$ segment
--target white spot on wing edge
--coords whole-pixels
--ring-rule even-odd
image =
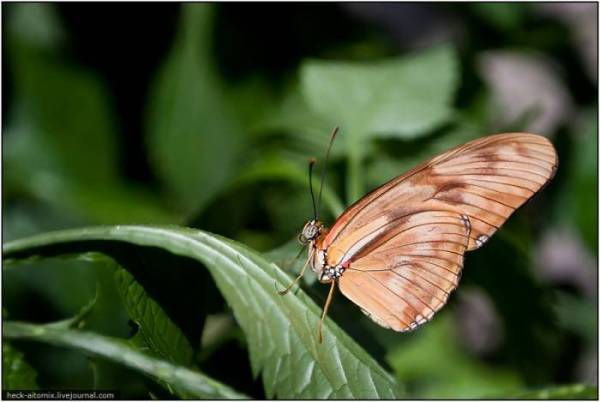
[[[415,318],[417,325],[421,325],[427,322],[427,318],[420,314],[418,314]]]
[[[484,244],[486,243],[489,238],[487,235],[483,234],[482,234],[478,236],[475,241],[477,246],[480,247]]]

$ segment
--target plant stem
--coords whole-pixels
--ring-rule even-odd
[[[359,134],[359,130],[354,129],[348,133],[348,160],[347,185],[347,203],[350,205],[361,197],[364,193],[364,186],[362,173],[362,162],[364,155],[363,148],[364,144],[362,142]]]

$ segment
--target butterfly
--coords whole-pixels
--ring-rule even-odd
[[[448,150],[378,187],[346,209],[328,229],[318,218],[311,184],[311,193],[316,216],[304,225],[299,240],[308,247],[308,259],[297,278],[281,294],[285,294],[302,276],[309,265],[321,283],[331,284],[319,326],[319,340],[322,341],[322,325],[336,287],[378,325],[400,332],[411,331],[431,320],[435,313],[445,305],[451,292],[458,286],[466,252],[482,247],[514,212],[549,182],[557,172],[558,158],[552,143],[544,137],[527,133],[508,133],[486,136]],[[326,159],[337,130],[333,131]],[[324,166],[321,178],[320,200],[325,170]],[[309,169],[309,181],[312,171],[313,159]]]

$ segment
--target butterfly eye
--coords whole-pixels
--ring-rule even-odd
[[[298,241],[303,245],[304,245],[308,244],[308,240],[305,237],[303,233],[300,233],[298,236]]]
[[[319,229],[315,224],[309,223],[311,224],[306,225],[301,235],[302,236],[308,241],[312,240],[318,236],[319,234]]]

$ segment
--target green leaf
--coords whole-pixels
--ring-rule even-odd
[[[367,178],[368,188],[375,188],[397,176],[400,175],[423,162],[460,144],[474,139],[481,135],[481,129],[478,125],[468,121],[462,121],[456,127],[432,138],[428,137],[417,140],[397,142],[392,143],[388,140],[382,141],[382,144],[378,144],[378,149],[377,156],[369,165],[367,169]]]
[[[290,150],[298,150],[302,157],[306,161],[307,156],[319,156],[324,155],[330,139],[329,134],[334,127],[336,122],[320,114],[310,108],[297,85],[293,85],[283,97],[276,108],[269,114],[256,126],[255,130],[263,133],[283,131],[289,134],[290,140]],[[334,146],[331,151],[332,157],[343,154],[343,147]]]
[[[147,122],[148,141],[154,167],[158,175],[180,207],[189,213],[202,208],[226,183],[234,174],[243,139],[237,116],[226,98],[211,57],[212,30],[213,24],[213,6],[209,4],[183,4],[180,28],[172,49],[158,75],[152,91]]]
[[[443,46],[417,54],[394,59],[368,63],[319,61],[308,61],[301,68],[301,80],[303,93],[312,109],[341,125],[342,129],[353,131],[358,130],[360,135],[390,136],[404,138],[415,138],[437,127],[448,120],[453,115],[450,103],[458,82],[458,71],[457,58],[452,48]]]
[[[268,260],[272,261],[295,276],[299,274],[306,261],[307,252],[305,248],[302,248],[296,236],[287,242],[263,254]],[[316,275],[305,275],[301,278],[303,282],[310,286],[317,281]]]
[[[104,84],[94,72],[64,61],[64,54],[59,50],[64,37],[59,19],[52,4],[9,4],[7,11],[9,24],[6,37],[15,96],[8,113],[5,141],[6,181],[9,193],[22,193],[61,209],[62,215],[85,218],[88,222],[105,223],[175,222],[176,217],[163,210],[156,197],[129,184],[122,183],[118,176],[117,131],[110,95]]]
[[[284,288],[291,279],[275,265],[269,263],[255,252],[235,242],[197,230],[173,227],[115,226],[60,231],[9,243],[4,246],[4,261],[93,250],[110,255],[118,245],[158,247],[177,255],[192,258],[206,265],[233,311],[248,340],[251,364],[255,375],[262,372],[264,386],[268,397],[293,398],[396,398],[402,395],[395,380],[331,320],[327,319],[324,326],[324,342],[319,344],[316,331],[322,310],[300,289],[283,297],[278,295],[277,290]],[[141,253],[145,248],[136,251]]]
[[[302,169],[293,162],[281,158],[274,154],[263,155],[261,159],[252,164],[241,174],[237,178],[231,185],[242,185],[242,184],[268,180],[285,180],[291,183],[297,183],[306,186],[307,194],[309,189],[308,174],[306,169]],[[339,199],[329,186],[325,185],[323,189],[322,198],[323,205],[325,205],[334,216],[338,216],[342,213],[344,209],[343,205]]]
[[[80,182],[94,181],[97,185],[106,183],[116,175],[117,158],[116,149],[116,132],[107,92],[101,81],[91,72],[70,66],[61,61],[60,54],[55,51],[49,52],[47,43],[32,39],[29,29],[39,32],[38,25],[45,26],[44,30],[52,32],[60,30],[52,4],[16,4],[7,9],[13,22],[20,21],[29,24],[19,26],[12,22],[7,34],[9,59],[14,77],[15,97],[18,101],[17,113],[21,113],[26,120],[30,121],[38,144],[49,152],[56,155],[54,174],[60,173],[73,178]],[[59,34],[49,36],[48,41],[58,40]]]
[[[34,390],[38,389],[36,378],[37,374],[33,368],[26,362],[22,353],[13,347],[10,342],[4,341],[2,351],[3,356],[2,357],[3,364],[2,369],[2,378],[3,390]]]
[[[238,399],[247,397],[226,386],[198,372],[151,357],[133,348],[126,342],[117,338],[108,337],[91,332],[62,328],[57,328],[47,325],[40,325],[16,322],[3,322],[3,336],[9,339],[27,339],[72,348],[117,362],[142,372],[158,380],[170,384],[181,397],[188,398],[195,398],[216,399],[231,398]]]
[[[342,132],[337,146],[345,146],[348,155],[347,202],[354,202],[365,193],[362,175],[362,162],[366,154],[365,139],[373,137],[388,137],[410,139],[423,135],[449,120],[453,113],[450,103],[458,82],[458,63],[453,48],[442,46],[415,55],[369,63],[311,61],[304,64],[301,69],[301,84],[302,92],[310,107],[321,115],[341,126]]]
[[[552,387],[544,389],[528,391],[514,395],[510,399],[548,399],[552,400],[569,399],[589,399],[591,400],[598,399],[598,391],[597,387],[589,386],[581,384],[577,384],[575,385],[568,385]]]
[[[191,364],[194,353],[193,348],[180,329],[170,318],[161,307],[146,291],[140,283],[136,281],[133,275],[125,269],[118,267],[115,274],[118,289],[130,318],[139,326],[139,335],[151,350],[170,362],[186,366]]]

